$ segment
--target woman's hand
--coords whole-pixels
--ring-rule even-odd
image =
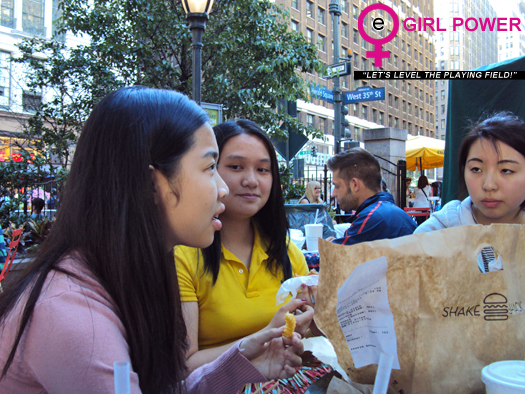
[[[300,365],[302,361],[300,356],[304,350],[300,334],[294,333],[290,339],[282,337],[284,327],[262,330],[243,339],[240,344],[241,353],[258,369],[260,373],[270,380],[275,379],[283,379],[292,377],[295,373],[295,367]]]
[[[303,297],[302,299],[294,299],[280,307],[268,325],[264,330],[283,326],[285,323],[284,315],[288,312],[292,313],[297,310],[301,311],[296,314],[296,326],[295,331],[301,335],[301,337],[305,337],[307,331],[311,324],[313,318],[314,312],[313,308],[309,305],[307,305],[307,299]]]

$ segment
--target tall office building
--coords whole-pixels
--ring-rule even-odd
[[[397,35],[382,48],[391,52],[390,58],[384,60],[382,69],[373,66],[373,59],[366,58],[366,50],[373,50],[373,46],[362,38],[358,30],[358,16],[369,5],[376,4],[376,1],[348,0],[339,0],[342,7],[340,30],[340,57],[347,57],[348,50],[352,50],[352,60],[353,70],[418,71],[434,70],[434,48],[431,32],[407,31],[401,25],[406,18],[433,18],[433,0],[386,0],[382,2],[392,8],[400,18],[400,28]],[[349,113],[346,117],[350,124],[353,140],[362,140],[362,129],[385,127],[395,127],[405,129],[411,134],[435,137],[435,121],[434,82],[427,80],[375,80],[355,81],[352,76],[341,77],[342,92],[352,91],[363,86],[369,86],[373,88],[385,87],[385,100],[363,102],[349,105]],[[318,46],[318,57],[328,65],[334,63],[333,50],[333,24],[329,8],[330,0],[277,0],[278,4],[290,11],[292,29],[301,33],[311,42]],[[333,105],[319,99],[312,99],[308,102],[298,102],[298,116],[301,121],[321,129],[325,132],[326,141],[316,141],[317,151],[321,153],[316,159],[306,156],[306,160],[317,165],[323,164],[332,152],[333,142]],[[382,11],[374,10],[367,15],[365,19],[368,34],[374,38],[381,38],[389,34],[392,28],[392,19]],[[332,91],[334,81],[315,74],[305,74],[306,80],[316,85],[322,85]],[[383,32],[376,32],[371,26],[372,19],[381,15],[386,23]]]
[[[521,31],[504,31],[498,32],[498,61],[503,61],[525,55],[525,0],[520,0],[515,3],[511,9],[507,9],[501,13],[498,12],[498,17],[505,17],[520,18],[521,21],[520,26]]]
[[[434,10],[435,18],[439,18],[442,26],[447,26],[447,31],[438,33],[434,36],[436,52],[436,70],[456,71],[457,70],[466,71],[490,64],[498,61],[497,40],[497,32],[478,29],[472,31],[462,28],[452,31],[452,18],[461,18],[466,19],[475,16],[481,16],[485,18],[497,18],[496,14],[488,0],[450,0],[452,1],[434,3]],[[445,140],[446,130],[446,120],[448,97],[448,80],[435,81],[436,101],[436,137]]]
[[[25,39],[33,37],[41,37],[50,39],[53,33],[53,23],[59,14],[58,0],[2,0],[0,4],[0,161],[13,158],[19,151],[17,144],[25,142],[17,138],[17,133],[21,132],[24,123],[34,112],[36,108],[48,92],[33,91],[28,88],[24,66],[13,62],[10,57],[17,57],[20,53],[16,45]],[[60,38],[70,45],[87,42],[68,34]]]

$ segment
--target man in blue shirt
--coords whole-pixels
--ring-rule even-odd
[[[357,147],[333,156],[328,162],[328,166],[333,174],[334,191],[333,196],[337,198],[340,208],[345,211],[356,211],[351,225],[346,231],[343,238],[333,240],[333,242],[345,245],[388,238],[395,238],[406,235],[412,234],[416,227],[416,224],[405,211],[396,206],[392,195],[382,191],[381,180],[382,182],[381,169],[379,163],[375,157],[364,149]]]

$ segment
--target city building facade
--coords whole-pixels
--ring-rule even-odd
[[[436,52],[436,70],[443,71],[466,71],[490,64],[498,61],[497,40],[499,34],[495,31],[483,31],[479,28],[472,32],[465,29],[459,29],[452,31],[452,18],[462,18],[466,19],[472,16],[482,16],[486,18],[497,18],[496,13],[488,0],[453,0],[448,2],[435,2],[434,7],[435,18],[440,19],[442,25],[449,27],[446,32],[439,32],[434,36]],[[448,80],[435,81],[436,107],[436,138],[445,139],[448,96]]]
[[[13,62],[12,58],[18,57],[20,52],[17,46],[25,39],[36,37],[51,39],[54,32],[54,22],[59,16],[59,0],[1,0],[0,5],[0,161],[11,160],[16,157],[19,151],[18,145],[26,142],[16,137],[22,130],[25,122],[35,111],[36,107],[44,100],[47,92],[35,91],[28,88],[25,69],[23,65]],[[68,45],[73,46],[86,41],[68,34],[60,37]]]
[[[351,76],[340,77],[340,85],[343,92],[353,91],[362,87],[385,88],[385,100],[362,102],[348,105],[349,112],[346,118],[350,125],[352,139],[363,142],[363,130],[384,127],[392,127],[406,130],[411,134],[435,137],[435,84],[429,80],[356,80]],[[422,71],[434,71],[435,53],[431,31],[410,31],[400,28],[397,35],[382,48],[391,52],[391,56],[383,61],[383,67],[375,67],[372,59],[366,58],[366,52],[373,49],[373,45],[362,38],[358,28],[358,19],[361,12],[376,1],[350,0],[339,0],[342,10],[340,18],[340,57],[347,57],[350,50],[353,70]],[[311,42],[318,46],[318,56],[327,66],[334,63],[333,25],[329,7],[331,0],[276,0],[280,5],[290,12],[290,29],[300,32]],[[333,152],[334,111],[333,105],[322,100],[313,98],[308,102],[298,101],[298,119],[325,132],[325,140],[314,140],[318,151],[324,155],[319,158],[306,157],[306,164],[322,165]],[[384,4],[392,8],[398,16],[401,25],[406,18],[433,18],[433,1],[413,0],[383,0]],[[392,29],[392,18],[382,11],[374,10],[365,16],[365,28],[368,34],[374,38],[386,37]],[[316,74],[304,74],[308,82],[316,86],[320,85],[333,90],[333,81]],[[375,31],[371,26],[372,19],[381,15],[385,21],[385,29],[381,32]]]

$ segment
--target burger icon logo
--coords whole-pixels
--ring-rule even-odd
[[[497,293],[491,293],[485,297],[483,302],[484,304],[483,309],[484,319],[487,321],[504,321],[509,319],[508,301],[504,295]]]

